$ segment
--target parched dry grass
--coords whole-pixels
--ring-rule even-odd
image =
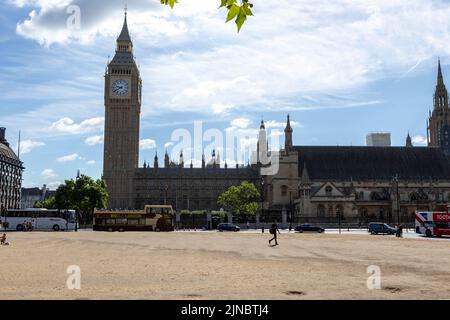
[[[8,235],[11,246],[0,247],[0,299],[450,299],[450,241],[431,241],[358,235],[304,234],[281,234],[279,247],[268,247],[269,234],[199,232],[151,233],[103,233],[89,232],[67,233],[37,233],[12,233]],[[78,265],[81,269],[81,290],[68,290],[66,286],[68,265]],[[368,265],[380,266],[382,290],[369,290],[366,285]]]

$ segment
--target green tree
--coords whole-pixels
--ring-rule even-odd
[[[253,16],[253,12],[252,12],[251,8],[253,8],[253,4],[248,1],[250,0],[219,0],[220,4],[219,8],[225,7],[228,11],[226,22],[234,20],[237,26],[238,33],[246,20],[248,16]],[[178,0],[160,0],[162,5],[169,5],[172,9],[177,2],[178,4]]]
[[[41,202],[37,202],[34,206],[34,208],[41,208],[52,209],[56,209],[56,201],[55,197],[51,197]]]
[[[260,195],[257,189],[254,184],[246,181],[244,181],[238,186],[232,186],[226,191],[219,196],[217,203],[226,210],[236,215],[247,217],[255,215],[258,209],[258,200]]]
[[[75,179],[66,180],[64,184],[60,185],[56,191],[54,203],[56,208],[63,209],[75,209],[82,216],[83,220],[91,220],[95,208],[105,208],[107,205],[108,194],[106,190],[106,185],[103,179],[95,180],[85,175],[81,175],[79,178]]]

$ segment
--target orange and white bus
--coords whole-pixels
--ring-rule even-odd
[[[111,232],[116,231],[122,232],[127,231],[174,231],[174,215],[172,206],[168,205],[146,205],[144,210],[95,210],[94,214],[93,231],[107,231]]]
[[[428,237],[437,236],[450,235],[450,217],[449,208],[447,208],[447,212],[436,212],[416,211],[415,220],[416,232],[422,234],[426,235]]]

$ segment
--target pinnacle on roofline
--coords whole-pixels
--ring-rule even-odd
[[[120,41],[131,41],[131,38],[129,32],[127,21],[127,9],[125,9],[124,20],[124,22],[122,30],[117,40]]]

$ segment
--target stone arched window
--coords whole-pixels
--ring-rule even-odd
[[[317,216],[320,217],[324,217],[325,215],[325,206],[321,204],[319,204],[317,208]]]
[[[331,186],[327,186],[325,189],[325,192],[327,196],[331,196],[332,194],[332,188]]]
[[[363,207],[359,209],[361,219],[362,218],[366,218],[368,217],[368,213],[367,208]]]
[[[375,191],[370,194],[370,199],[373,201],[379,200],[380,198],[380,194],[379,196],[378,192],[375,192]]]
[[[333,205],[329,205],[328,208],[328,216],[334,216],[334,214]]]

